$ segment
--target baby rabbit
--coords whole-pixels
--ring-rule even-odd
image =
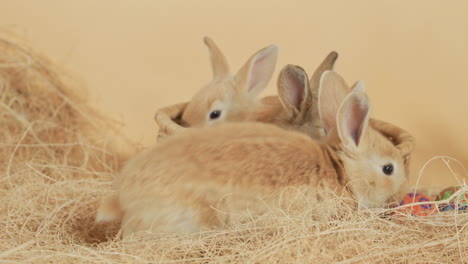
[[[308,78],[299,66],[288,65],[283,68],[278,79],[278,96],[270,96],[257,100],[257,96],[266,86],[274,70],[277,53],[277,46],[270,46],[254,54],[235,76],[230,76],[227,62],[220,50],[210,38],[205,37],[204,41],[210,52],[214,78],[212,82],[197,93],[188,104],[182,104],[176,107],[168,107],[158,110],[155,116],[156,120],[168,120],[163,123],[169,123],[169,119],[179,119],[178,123],[189,126],[201,127],[222,121],[257,121],[277,124],[282,127],[303,132],[316,139],[323,137],[323,129],[319,123],[317,104],[317,94],[320,76],[327,70],[332,70],[338,55],[335,51],[330,52],[315,71],[310,81],[310,90],[300,85],[301,81],[297,82],[297,78]],[[164,129],[172,131],[185,129],[175,125]],[[178,111],[181,106],[184,110],[183,115],[178,117]],[[249,85],[246,80],[255,81]]]
[[[281,70],[278,80],[278,96],[270,96],[262,98],[260,102],[255,101],[255,94],[250,94],[250,102],[238,97],[235,101],[231,101],[236,109],[228,120],[237,121],[246,121],[250,119],[261,122],[272,123],[286,129],[300,131],[319,141],[324,137],[324,130],[321,125],[318,115],[317,99],[320,81],[320,77],[325,71],[333,69],[335,63],[338,57],[338,53],[331,51],[317,68],[309,82],[307,74],[300,66],[287,65]],[[212,83],[197,94],[188,105],[181,105],[184,109],[185,123],[197,124],[186,120],[203,120],[202,116],[206,116],[205,111],[198,111],[201,105],[207,106],[202,101],[204,95],[214,96],[223,94],[222,89],[226,92],[232,91],[242,93],[246,90],[234,90],[229,86],[216,85]],[[122,213],[118,205],[118,197],[113,193],[103,199],[97,219],[99,221],[109,221],[122,218]],[[210,50],[214,75],[216,81],[221,72],[228,72],[225,58],[211,39],[205,37],[205,42]],[[160,113],[165,117],[173,119],[177,118],[179,106],[175,107],[171,106],[159,111],[154,118],[161,118]],[[175,125],[169,128],[164,128],[174,131],[186,128]],[[204,123],[206,125],[220,121],[223,119],[217,119]],[[258,56],[254,55],[249,61]],[[202,127],[204,122],[198,124]],[[226,74],[225,78],[229,78]],[[240,103],[236,101],[240,99]]]
[[[122,215],[123,237],[138,231],[192,233],[204,228],[211,228],[234,223],[246,213],[262,214],[272,205],[281,201],[285,190],[292,187],[303,190],[312,200],[319,201],[331,190],[338,195],[355,198],[360,207],[381,207],[394,198],[399,199],[407,181],[403,163],[407,154],[407,147],[401,148],[369,125],[370,106],[361,81],[348,94],[337,92],[343,89],[334,72],[328,71],[322,75],[319,92],[320,117],[328,132],[325,143],[319,143],[302,133],[286,130],[270,124],[258,123],[225,123],[217,126],[191,129],[171,137],[144,151],[128,162],[116,179],[118,202],[112,206]],[[100,209],[96,220],[105,220],[105,212]],[[401,145],[412,144],[412,138],[408,137]],[[306,86],[307,79],[300,78],[302,85]]]
[[[181,119],[183,124],[192,127],[200,127],[209,125],[221,121],[240,121],[253,119],[252,114],[258,106],[259,102],[257,98],[258,94],[266,87],[272,76],[275,68],[278,52],[277,46],[273,45],[267,47],[259,51],[252,56],[248,60],[234,76],[230,74],[229,67],[226,59],[220,50],[210,38],[205,37],[204,41],[209,50],[213,73],[213,80],[194,95],[192,99],[185,109]]]
[[[374,118],[369,118],[369,125],[374,129],[379,132],[389,140],[393,142],[394,145],[399,147],[405,154],[406,152],[404,163],[404,169],[406,174],[409,175],[410,164],[409,166],[410,157],[414,144],[414,139],[409,133],[398,127],[394,125]],[[321,89],[321,94],[327,98],[331,98],[331,96],[325,93],[334,93],[336,98],[343,98],[347,96],[352,90],[341,76],[335,72],[328,72],[327,75],[330,80],[334,82],[333,87],[335,89]],[[321,124],[321,120],[330,120],[330,117],[316,117],[316,122],[319,126],[330,127],[330,125],[325,124]],[[352,87],[362,87],[358,82]],[[319,103],[317,109],[323,109]],[[324,102],[323,100],[319,100],[319,102]],[[320,110],[318,115],[320,116]]]
[[[256,113],[258,121],[273,123],[283,128],[302,132],[317,140],[323,139],[325,134],[318,115],[318,102],[317,102],[320,78],[323,73],[328,70],[332,70],[339,55],[334,51],[329,53],[316,70],[309,82],[307,74],[301,67],[293,65],[286,65],[281,71],[279,75],[277,84],[278,90],[278,97],[267,97],[262,100],[262,106],[259,111],[266,111],[266,118],[262,118],[262,114]],[[275,104],[280,105],[275,111]]]

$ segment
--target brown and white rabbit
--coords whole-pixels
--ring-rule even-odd
[[[199,91],[193,97],[186,107],[181,119],[184,124],[191,127],[201,127],[222,121],[241,121],[255,119],[252,115],[260,103],[257,97],[262,90],[265,89],[274,72],[278,53],[278,48],[274,45],[269,46],[252,55],[248,60],[235,75],[231,75],[227,61],[221,51],[210,38],[205,37],[204,41],[209,50],[213,74],[213,80]]]
[[[223,123],[213,127],[195,128],[173,136],[144,151],[128,162],[115,181],[118,201],[113,207],[122,217],[123,236],[139,231],[192,233],[204,228],[212,228],[237,222],[245,213],[260,214],[284,198],[284,190],[290,188],[303,190],[311,200],[320,201],[330,190],[339,195],[355,198],[361,207],[380,207],[403,193],[407,179],[404,163],[407,148],[401,148],[369,125],[370,104],[360,81],[349,95],[331,91],[342,89],[336,79],[334,72],[327,72],[322,76],[319,96],[320,116],[328,132],[326,142],[321,144],[302,133],[286,130],[270,124],[258,123]],[[106,211],[99,209],[97,221],[106,219]],[[408,137],[402,144],[412,144],[412,138]]]

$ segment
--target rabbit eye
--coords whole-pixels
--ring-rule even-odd
[[[390,174],[391,176],[394,170],[394,168],[392,164],[386,164],[388,165],[384,165],[382,169],[383,173],[390,176]]]
[[[209,116],[210,120],[218,119],[221,115],[221,111],[219,110],[215,110],[211,112]]]

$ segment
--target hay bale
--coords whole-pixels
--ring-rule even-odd
[[[122,165],[125,155],[114,149],[112,137],[118,134],[116,123],[102,116],[87,105],[84,90],[74,87],[73,80],[68,78],[45,58],[37,54],[19,41],[12,38],[0,37],[0,200],[0,226],[2,241],[1,252],[32,238],[45,242],[51,239],[56,240],[61,236],[80,236],[88,240],[87,235],[82,235],[78,230],[87,231],[92,225],[92,215],[99,196],[109,188],[112,173]]]
[[[459,214],[455,211],[424,217],[404,216],[397,214],[390,218],[381,216],[389,213],[389,209],[356,212],[338,197],[301,211],[287,211],[273,210],[268,214],[260,217],[252,216],[251,221],[221,230],[213,230],[190,236],[163,234],[139,234],[124,240],[116,236],[116,226],[94,226],[93,219],[99,198],[111,189],[111,179],[126,157],[111,147],[113,141],[105,131],[112,131],[115,125],[88,106],[79,89],[46,59],[34,53],[23,45],[5,38],[0,38],[0,199],[0,263],[233,263],[413,263],[418,262],[461,263],[467,259],[468,247],[467,214]],[[341,215],[326,222],[313,221],[313,213],[333,207],[341,208]]]

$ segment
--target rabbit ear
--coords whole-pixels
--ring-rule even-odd
[[[318,94],[318,112],[320,120],[327,133],[329,138],[333,138],[337,136],[336,123],[336,118],[338,110],[342,103],[344,99],[349,93],[349,88],[343,78],[334,71],[325,71],[321,76]]]
[[[266,87],[272,76],[275,68],[278,52],[278,47],[275,45],[271,45],[259,51],[252,56],[244,65],[235,76],[235,79],[238,91],[241,92],[247,91],[250,95],[255,96],[259,94]]]
[[[209,51],[210,57],[213,73],[213,79],[218,79],[223,77],[229,74],[229,66],[225,57],[221,51],[216,45],[212,39],[208,37],[204,37],[204,42],[207,47]]]
[[[292,114],[296,114],[303,111],[307,108],[307,102],[309,86],[308,81],[308,77],[305,71],[301,67],[293,65],[286,65],[281,71],[279,75],[278,82],[278,93],[281,100],[287,110]]]
[[[362,137],[364,135],[368,125],[370,107],[367,96],[364,92],[357,91],[353,91],[345,98],[339,110],[336,118],[338,134],[342,144],[345,150],[353,152],[356,152]]]
[[[319,113],[318,112],[318,92],[321,78],[324,72],[328,70],[333,70],[334,66],[335,63],[338,58],[338,53],[334,51],[331,51],[326,57],[315,71],[312,76],[309,83],[310,85],[310,92],[312,101],[311,104],[312,106],[310,115],[314,118],[318,118]]]
[[[365,82],[362,80],[357,81],[354,85],[353,84],[352,91],[356,91],[365,92]]]

